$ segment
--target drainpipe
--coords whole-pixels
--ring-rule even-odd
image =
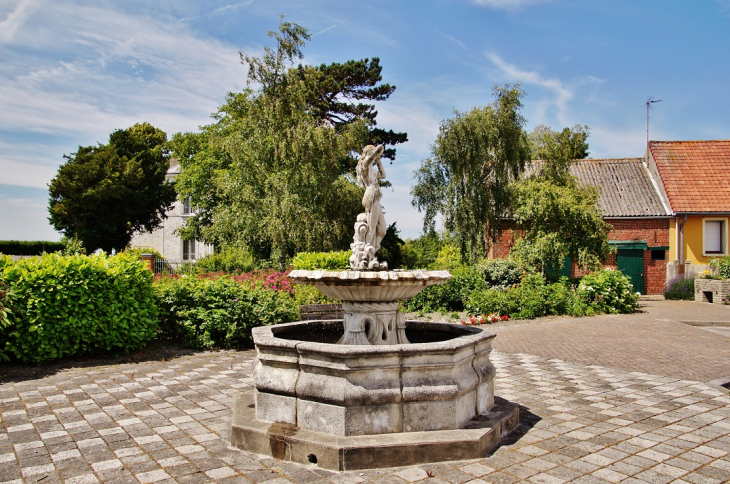
[[[685,213],[683,222],[679,225],[679,241],[680,239],[679,246],[679,259],[680,263],[684,265],[685,261],[684,260],[684,239],[683,228],[685,224],[687,221],[687,216]]]

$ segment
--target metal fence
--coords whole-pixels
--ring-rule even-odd
[[[173,261],[162,259],[155,259],[154,261],[153,268],[154,274],[173,275],[187,275],[195,273],[195,261]]]

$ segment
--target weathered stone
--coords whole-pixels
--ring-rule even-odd
[[[257,418],[264,421],[292,424],[300,428],[340,435],[361,435],[460,428],[477,415],[487,412],[494,403],[493,382],[495,371],[489,360],[493,335],[480,328],[414,321],[407,321],[405,331],[430,334],[435,341],[409,344],[348,346],[301,340],[308,330],[313,334],[338,333],[341,322],[331,321],[301,322],[253,329],[259,357],[254,374],[257,391]],[[267,408],[271,405],[283,405],[282,409]],[[292,396],[296,401],[296,413],[291,400]]]

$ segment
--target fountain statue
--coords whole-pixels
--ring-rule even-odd
[[[438,461],[481,457],[518,425],[518,407],[506,402],[494,402],[494,368],[489,359],[495,335],[477,327],[409,320],[398,309],[399,301],[415,296],[430,285],[442,284],[451,278],[449,271],[387,270],[387,263],[376,258],[386,227],[382,209],[379,181],[386,178],[381,159],[383,145],[364,147],[356,168],[358,184],[364,189],[363,204],[365,211],[357,216],[349,271],[295,270],[288,275],[298,284],[312,284],[328,297],[342,301],[343,321],[304,321],[252,329],[258,356],[254,371],[255,392],[239,394],[235,399],[230,443],[239,448],[287,460],[339,470],[397,466]]]

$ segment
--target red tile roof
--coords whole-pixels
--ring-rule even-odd
[[[649,141],[649,148],[673,211],[677,213],[684,212],[730,212],[730,140],[714,140],[710,141]]]

